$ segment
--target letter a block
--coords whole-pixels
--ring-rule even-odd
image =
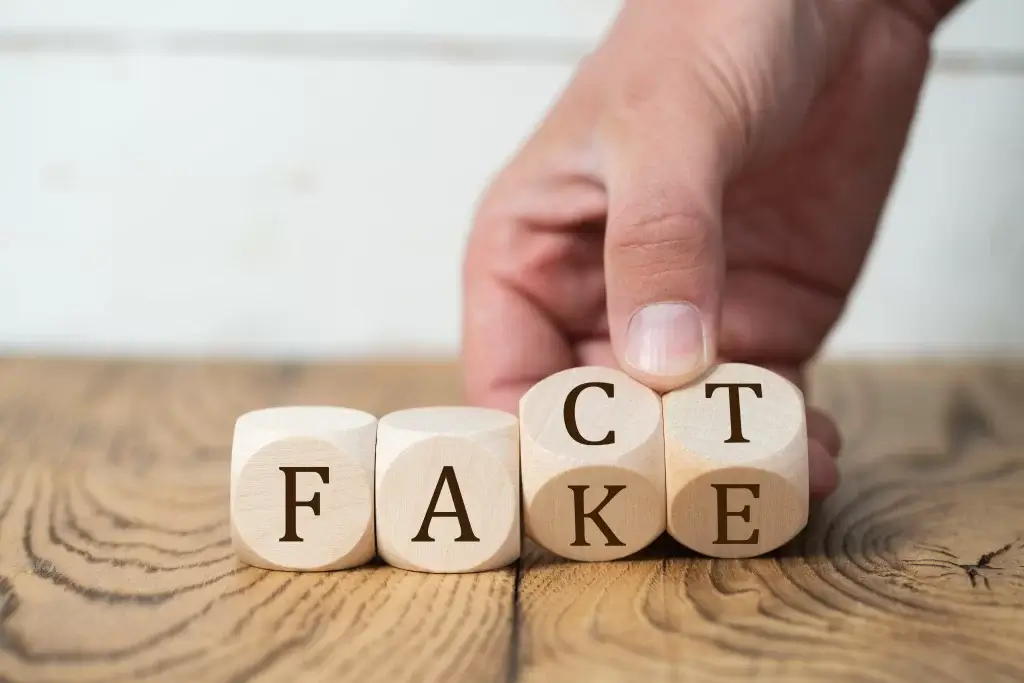
[[[558,555],[580,561],[603,561],[624,557],[640,550],[657,538],[665,529],[664,447],[661,404],[657,394],[619,370],[600,367],[583,367],[558,372],[532,387],[520,401],[522,479],[526,533],[539,545]]]
[[[232,542],[240,561],[267,569],[306,571],[331,570],[361,565],[374,556],[373,476],[377,418],[367,413],[344,408],[295,406],[263,409],[242,415],[236,422],[232,449],[230,502]]]
[[[393,567],[435,573],[457,573],[481,571],[503,567],[515,561],[520,553],[519,433],[517,417],[501,411],[471,407],[432,407],[400,411],[384,416],[379,423],[376,478],[376,503],[379,556]]]
[[[663,396],[669,533],[681,543],[706,555],[723,558],[751,557],[771,551],[792,539],[808,521],[808,463],[805,407],[801,390],[780,375],[752,365],[732,363],[718,366],[701,381]]]

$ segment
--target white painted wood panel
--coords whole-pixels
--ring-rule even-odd
[[[937,73],[928,84],[900,176],[883,221],[883,228],[848,312],[830,342],[829,352],[841,355],[870,355],[894,353],[925,353],[1024,352],[1024,140],[1024,73],[1006,74],[964,73]]]
[[[235,0],[99,0],[6,0],[0,6],[0,27],[31,29],[47,28],[74,29],[185,31],[301,32],[398,33],[458,37],[543,38],[566,40],[590,40],[599,35],[618,10],[619,0],[397,0],[374,0],[367,2],[355,0],[254,0],[243,2]]]
[[[0,235],[0,340],[7,345],[91,349],[311,353],[449,350],[456,332],[461,250],[476,196],[569,73],[565,67],[488,67],[324,61],[157,58],[74,58],[0,59],[0,150],[0,206],[4,207]]]
[[[1024,53],[1024,0],[970,0],[959,7],[940,29],[936,37],[936,45],[941,50],[974,53],[1006,53],[1019,54]]]
[[[426,352],[449,353],[457,348],[459,317],[459,264],[474,202],[491,174],[529,131],[572,72],[570,66],[469,65],[268,58],[47,55],[0,56],[0,282],[0,345],[12,348],[90,352],[274,354],[292,356]],[[845,320],[830,343],[830,353],[1024,350],[1024,232],[1019,218],[1024,172],[1024,74],[957,73],[938,74],[932,79],[879,246]]]
[[[374,34],[413,34],[458,39],[549,40],[574,44],[585,50],[601,36],[621,6],[620,0],[375,0],[366,3],[353,0],[247,0],[4,0],[0,5],[0,32],[35,31],[73,32],[81,30],[128,33],[139,32],[235,32],[269,34],[311,33]],[[1020,0],[970,0],[940,32],[936,42],[940,51],[969,52],[1024,52],[1024,3]]]

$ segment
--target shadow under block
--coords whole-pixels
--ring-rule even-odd
[[[269,569],[300,571],[321,571],[351,567],[367,563],[375,553],[373,478],[377,421],[373,415],[344,407],[274,407],[244,414],[236,421],[231,458],[230,514],[232,542],[239,559],[248,564]]]
[[[465,573],[500,568],[517,561],[520,551],[519,427],[517,417],[502,411],[472,407],[434,407],[405,410],[385,415],[379,422],[376,470],[376,502],[378,553],[392,567],[435,573]]]
[[[705,555],[722,558],[750,557],[766,553],[788,542],[807,525],[809,486],[805,404],[800,389],[786,379],[761,367],[732,363],[720,365],[698,382],[662,397],[664,412],[668,531],[677,541]]]
[[[539,545],[560,556],[579,561],[601,561],[617,559],[639,551],[656,539],[665,529],[664,444],[661,403],[656,393],[619,370],[601,367],[583,367],[562,371],[539,382],[524,395],[520,403],[520,428],[524,526],[529,537]]]

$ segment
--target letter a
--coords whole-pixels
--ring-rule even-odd
[[[475,536],[472,530],[459,485],[452,466],[443,466],[442,470],[426,513],[418,533],[411,540],[415,542],[435,542],[429,534],[429,528],[431,520],[436,517],[455,517],[459,520],[461,535],[454,540],[458,542],[479,542],[480,539]],[[449,488],[455,510],[450,512],[437,512],[436,508],[443,488],[447,484]]]

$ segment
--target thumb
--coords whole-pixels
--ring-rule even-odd
[[[738,138],[722,126],[722,117],[714,115],[712,106],[703,114],[696,98],[688,97],[685,116],[674,115],[672,121],[659,121],[640,115],[611,142],[605,179],[608,196],[608,219],[605,241],[605,271],[609,331],[614,353],[623,370],[659,392],[678,388],[704,373],[714,361],[725,268],[721,213],[723,187],[728,170],[736,156]]]

